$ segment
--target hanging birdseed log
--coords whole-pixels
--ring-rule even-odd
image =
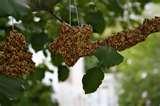
[[[146,18],[142,25],[134,29],[126,31],[123,31],[113,35],[101,41],[98,41],[94,43],[92,43],[89,39],[92,34],[92,27],[88,25],[84,25],[83,27],[77,26],[69,26],[68,24],[64,23],[63,22],[60,28],[59,37],[53,42],[49,45],[49,49],[52,53],[56,53],[61,54],[64,58],[65,63],[69,66],[73,66],[79,58],[85,56],[93,54],[97,48],[103,46],[107,45],[110,46],[119,51],[121,51],[131,47],[143,41],[147,38],[149,34],[156,32],[160,32],[160,17],[156,17],[150,20]]]
[[[27,50],[27,46],[25,38],[21,33],[19,33],[15,30],[11,31],[10,31],[5,41],[0,42],[0,73],[8,76],[15,77],[19,77],[23,75],[31,73],[35,68],[35,65],[32,60],[32,53],[28,52]]]
[[[143,24],[136,28],[132,30],[124,31],[118,33],[109,37],[103,41],[99,41],[96,43],[100,46],[108,45],[114,48],[119,51],[121,51],[131,47],[143,41],[152,33],[156,32],[160,32],[160,17],[155,17],[155,18],[148,20],[150,19],[145,19],[143,23]]]
[[[95,51],[95,48],[92,48],[92,44],[89,39],[92,33],[92,27],[88,25],[78,26],[71,26],[63,22],[60,28],[59,37],[53,42],[49,45],[49,49],[52,53],[56,53],[61,54],[64,58],[65,63],[69,66],[73,66],[80,57],[86,56],[90,54],[94,51]]]

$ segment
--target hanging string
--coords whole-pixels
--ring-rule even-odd
[[[133,10],[132,9],[132,2],[131,4],[130,0],[127,0],[127,6],[126,10],[128,11],[127,16],[127,23],[130,28],[132,26],[130,20],[130,12],[131,14]]]
[[[72,14],[71,7],[72,3],[71,5],[71,0],[69,0],[69,23],[72,27],[71,18],[72,20]]]
[[[14,18],[12,16],[11,19],[12,30],[14,30]]]
[[[73,7],[72,6],[74,6],[74,8],[76,12],[76,16],[78,25],[80,25],[79,16],[78,8],[77,3],[77,1],[75,0],[74,1],[73,5],[72,4],[72,0],[69,0],[69,23],[72,27],[72,9]]]
[[[76,12],[77,19],[78,25],[80,25],[79,16],[78,8],[77,3],[77,2],[78,1],[74,0],[74,4]]]

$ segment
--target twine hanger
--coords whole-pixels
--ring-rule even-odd
[[[14,19],[15,18],[11,17],[11,24],[12,30],[16,29],[14,27]]]
[[[79,27],[80,24],[79,15],[77,3],[77,0],[74,0],[72,5],[72,0],[69,0],[69,23],[71,27],[72,25],[72,6],[73,6],[76,12],[77,23]]]

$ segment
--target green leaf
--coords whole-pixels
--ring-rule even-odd
[[[28,79],[34,81],[32,82],[40,81],[44,78],[45,74],[45,72],[47,69],[48,68],[44,65],[38,65],[40,66],[36,67],[35,71],[30,75],[29,74]]]
[[[151,0],[156,3],[160,3],[160,0]]]
[[[90,24],[93,28],[93,31],[98,33],[102,33],[104,31],[105,27],[106,24],[104,23],[106,23],[104,19],[104,17],[101,11],[97,10],[99,11],[95,11],[90,9],[88,10],[90,11],[86,12],[85,17],[84,17],[86,22],[88,23],[86,24]]]
[[[5,30],[0,30],[0,41],[3,41],[5,37]]]
[[[2,95],[10,100],[16,99],[17,96],[24,90],[24,86],[22,80],[8,77],[3,75],[0,75],[0,95]]]
[[[59,66],[58,67],[58,77],[59,81],[65,81],[69,76],[69,72],[70,72],[68,68],[68,67],[61,65]]]
[[[54,20],[48,20],[46,23],[45,30],[46,30],[49,37],[49,38],[53,40],[54,39],[58,36],[59,29],[60,25]]]
[[[146,4],[154,0],[138,0],[138,1],[141,5],[142,6],[144,7]]]
[[[8,19],[8,17],[0,17],[0,29],[5,29],[7,25]]]
[[[51,55],[52,63],[57,66],[62,64],[62,63],[64,60],[62,56],[60,54],[52,53]]]
[[[29,0],[29,4],[33,11],[34,10],[48,10],[46,11],[51,10],[52,10],[55,5],[61,1],[63,0],[44,0],[46,1],[42,0]]]
[[[117,51],[112,48],[107,46],[103,46],[103,47],[98,48],[95,53],[95,55],[98,59],[99,61],[99,65],[102,66],[106,66],[108,68],[112,66],[120,64],[123,60],[123,56],[120,55]]]
[[[86,74],[84,75],[82,80],[83,86],[83,88],[86,94],[91,93],[97,90],[97,89],[102,82],[102,81],[104,78],[104,74],[102,70],[100,70],[102,69],[98,67],[94,67],[94,68],[87,70]]]
[[[87,70],[97,66],[99,62],[99,61],[96,56],[92,55],[94,56],[89,56],[85,57],[85,70]]]
[[[52,87],[50,86],[46,86],[45,84],[41,83],[35,83],[27,89],[23,94],[24,95],[21,95],[19,99],[13,102],[12,105],[6,105],[9,106],[56,106],[53,103],[52,99],[51,101],[51,96],[53,93]]]
[[[6,97],[4,95],[0,95],[0,105],[3,106],[11,106],[11,102],[13,102]]]
[[[16,16],[14,17],[19,16],[23,16],[27,13],[28,9],[28,6],[25,0],[0,0],[0,5],[1,3],[0,10],[0,16],[10,16],[8,15],[12,16]]]
[[[33,48],[34,48],[34,50],[38,51],[44,48],[44,46],[48,41],[48,35],[47,35],[43,33],[38,34],[36,33],[37,34],[32,34],[30,40],[31,43]]]
[[[123,15],[123,11],[124,11],[122,3],[121,5],[122,1],[122,0],[100,0],[102,3],[106,5],[107,10],[109,10],[108,15],[110,16],[111,15],[115,16],[119,16]],[[126,1],[125,0],[125,2],[126,2]]]

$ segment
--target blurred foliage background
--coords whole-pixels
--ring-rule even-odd
[[[160,66],[159,64],[160,62],[159,56],[160,50],[159,44],[160,45],[159,39],[160,41],[159,35],[160,33],[157,33],[152,36],[152,35],[144,42],[134,47],[129,50],[127,50],[122,53],[126,58],[123,63],[118,66],[118,71],[123,74],[121,74],[122,89],[120,92],[120,96],[119,98],[120,102],[119,102],[121,106],[128,106],[126,105],[134,106],[136,105],[141,106],[145,106],[149,105],[149,106],[153,105],[154,106],[158,106],[160,103],[159,99],[160,97],[160,88],[159,84],[160,72],[159,73]]]
[[[160,92],[159,79],[160,75],[159,70],[160,65],[159,64],[160,61],[158,57],[160,52],[159,41],[159,33],[158,33],[148,38],[146,42],[144,42],[130,49],[125,51],[120,54],[116,51],[109,47],[104,47],[97,49],[96,53],[92,56],[86,57],[85,62],[86,73],[83,78],[83,87],[86,93],[92,93],[98,88],[102,81],[104,77],[104,73],[110,72],[109,69],[112,66],[120,64],[117,68],[117,73],[120,77],[121,89],[118,90],[119,94],[119,104],[122,106],[158,106],[160,103]],[[46,57],[48,56],[46,52],[48,44],[55,39],[58,35],[58,31],[60,23],[55,16],[55,15],[64,21],[69,23],[69,7],[71,8],[72,16],[72,25],[77,25],[75,6],[72,1],[72,6],[68,4],[69,0],[4,0],[0,0],[0,41],[4,40],[7,30],[10,29],[13,20],[14,18],[14,25],[16,29],[24,34],[28,42],[36,52],[42,51]],[[144,7],[149,3],[160,3],[160,0],[77,0],[77,5],[79,14],[80,24],[89,24],[93,26],[93,35],[92,40],[96,40],[105,38],[109,34],[134,27],[141,23],[144,18],[143,13]],[[45,72],[52,72],[45,64],[45,62],[41,63],[43,64],[38,65],[35,71],[32,75],[28,76],[24,76],[21,78],[10,78],[6,76],[0,75],[0,106],[5,106],[57,106],[58,105],[57,101],[53,101],[51,97],[54,90],[50,87],[41,82],[45,75]],[[58,55],[52,54],[50,62],[54,65],[58,67],[58,75],[59,81],[65,81],[69,74],[69,67],[63,65],[63,58]],[[120,63],[123,61],[122,65]]]

